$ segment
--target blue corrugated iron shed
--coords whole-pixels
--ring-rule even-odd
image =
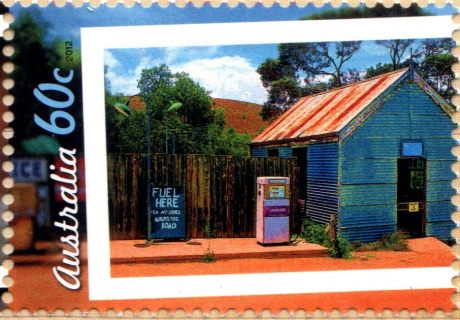
[[[291,148],[294,154],[306,157],[306,213],[320,223],[328,223],[332,215],[336,215],[338,232],[350,241],[373,241],[385,234],[394,232],[398,229],[407,230],[415,236],[435,236],[441,239],[447,239],[454,224],[449,217],[454,208],[450,201],[453,190],[449,183],[454,177],[450,167],[455,159],[450,150],[454,142],[451,138],[451,131],[456,128],[451,119],[453,108],[440,97],[421,77],[406,68],[354,84],[303,98],[252,141],[253,156],[264,156],[262,149],[280,148],[280,154],[287,154],[286,148]],[[307,152],[295,152],[303,148]]]

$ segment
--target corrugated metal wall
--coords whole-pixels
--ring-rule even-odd
[[[447,239],[451,238],[451,232],[455,225],[451,218],[451,214],[455,209],[450,200],[455,192],[451,185],[451,180],[456,177],[451,168],[455,158],[450,151],[455,142],[451,137],[451,133],[456,127],[448,115],[439,108],[432,108],[433,103],[431,99],[415,87],[411,92],[412,106],[411,104],[412,118],[412,128],[413,132],[422,138],[424,142],[425,153],[427,160],[427,215],[426,236],[435,236],[441,239]]]
[[[337,214],[338,210],[338,143],[326,143],[324,144],[316,144],[307,146],[307,200],[306,209],[307,215],[311,216],[315,222],[329,223],[331,214]]]
[[[287,146],[284,146],[279,148],[279,157],[282,158],[289,158],[293,156],[292,148]]]
[[[282,158],[291,158],[293,155],[292,148],[288,146],[278,147],[279,157]],[[251,148],[251,156],[256,157],[264,157],[268,156],[268,148],[267,148],[261,147],[263,148]]]
[[[256,157],[264,157],[268,156],[268,149],[264,148],[251,148],[251,156]]]
[[[415,84],[404,83],[387,102],[360,127],[341,143],[341,198],[339,218],[339,229],[342,235],[349,240],[373,241],[384,234],[396,231],[397,219],[396,209],[397,193],[397,160],[400,155],[400,144],[403,139],[421,139],[424,145],[424,155],[427,159],[427,236],[435,236],[442,239],[450,237],[450,231],[454,225],[450,218],[453,207],[450,203],[450,197],[455,193],[450,186],[450,181],[453,177],[450,167],[454,158],[450,152],[453,141],[450,137],[454,124],[441,108]]]

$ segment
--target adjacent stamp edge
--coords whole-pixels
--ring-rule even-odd
[[[38,310],[34,312],[24,309],[17,313],[13,313],[10,309],[6,309],[0,313],[0,317],[21,316],[19,317],[40,316],[62,317],[66,315],[70,316],[111,317],[185,317],[189,316],[198,317],[242,317],[247,318],[272,316],[285,317],[296,316],[312,318],[362,317],[369,318],[395,317],[403,318],[414,317],[418,318],[437,317],[449,317],[456,318],[460,316],[460,276],[456,276],[451,281],[458,291],[452,295],[452,300],[458,309],[446,314],[443,310],[437,310],[429,315],[423,308],[412,314],[406,310],[392,310],[386,309],[378,315],[372,308],[359,315],[354,309],[349,309],[345,314],[336,309],[326,313],[320,310],[308,314],[303,310],[282,310],[277,314],[272,314],[270,310],[263,310],[259,315],[253,310],[249,309],[239,313],[232,309],[223,312],[217,309],[212,309],[207,314],[198,309],[188,314],[181,308],[171,311],[160,309],[156,311],[145,309],[136,314],[132,310],[126,309],[122,314],[109,311],[104,314],[95,309],[84,311],[77,309],[68,314],[60,310],[50,313],[44,310]],[[86,4],[95,8],[104,5],[111,7],[122,5],[129,8],[137,3],[147,8],[155,4],[163,8],[173,4],[182,9],[189,3],[198,8],[209,2],[212,7],[223,5],[233,7],[244,5],[249,8],[260,2],[266,7],[270,7],[275,4],[285,7],[292,5],[304,7],[312,2],[317,8],[329,3],[334,7],[339,7],[343,4],[349,4],[352,8],[364,3],[369,7],[374,7],[378,1],[372,0],[361,1],[351,0],[347,1],[333,0],[329,1],[317,0],[310,1],[300,0],[295,1],[285,0],[261,0],[257,1],[251,0],[242,1],[236,0],[223,1],[219,0],[206,1],[202,0],[179,0],[172,2],[165,0],[126,0],[122,1],[114,0],[103,1],[99,0],[74,0],[70,2],[63,0],[19,0],[1,0],[6,7],[10,7],[17,3],[24,7],[28,7],[34,3],[44,8],[52,3],[59,8],[71,4],[76,7],[80,7]],[[434,4],[439,8],[451,3],[455,8],[460,8],[460,0],[438,0],[402,1],[382,0],[383,5],[388,8],[399,2],[404,8],[414,3],[423,8],[430,4]],[[458,226],[451,231],[456,241],[451,250],[457,259],[451,266],[456,272],[460,272],[460,247],[458,243],[460,238],[460,209],[452,213],[452,219]],[[1,71],[8,81],[9,79],[6,65],[14,50],[10,43],[14,36],[11,29],[6,29],[3,34],[6,44],[2,49],[4,63]],[[12,114],[8,109],[14,99],[8,92],[10,86],[3,80],[2,87],[7,93],[1,96],[4,109],[2,113],[2,120],[8,123],[12,121]],[[456,63],[451,67],[455,74],[455,79],[452,83],[452,87],[457,91],[451,101],[456,108],[460,108],[460,63]],[[2,180],[3,191],[0,199],[5,206],[9,206],[14,199],[7,191],[12,185],[9,177]],[[452,136],[457,145],[452,147],[452,152],[459,160],[460,156],[460,127],[452,132]],[[460,179],[452,179],[452,188],[456,190],[456,194],[452,198],[452,202],[456,207],[460,207]],[[452,33],[452,37],[456,42],[456,46],[451,52],[456,58],[460,58],[460,30],[456,28]],[[7,142],[8,138],[2,133],[5,143],[2,147],[3,155],[9,157],[15,152]],[[4,241],[12,237],[12,228],[6,227],[0,231]],[[2,169],[6,174],[12,171],[12,162],[7,160],[2,163]],[[2,248],[2,252],[7,255],[11,254],[14,249],[10,243],[6,243]],[[2,302],[7,303],[12,302],[14,297],[11,293],[5,292],[2,296]],[[2,266],[9,271],[14,267],[12,261],[7,258],[2,261]],[[460,161],[456,160],[452,165],[452,170],[458,177],[460,173]],[[4,210],[1,218],[6,222],[11,221],[12,215],[10,211]],[[13,280],[9,275],[2,279],[4,286],[9,287],[13,286]],[[457,28],[460,23],[460,13],[451,16]],[[5,21],[10,23],[15,19],[10,12],[4,15]],[[460,121],[460,113],[456,112],[453,117],[453,121],[458,125]]]

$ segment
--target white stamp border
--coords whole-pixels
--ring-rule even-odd
[[[83,85],[83,99],[87,208],[88,280],[90,300],[203,297],[335,292],[454,288],[450,281],[456,272],[450,267],[383,269],[334,271],[261,273],[239,274],[112,278],[110,270],[110,251],[105,118],[104,85],[104,50],[118,48],[172,47],[259,44],[279,43],[395,39],[450,38],[455,27],[450,15],[422,17],[386,18],[275,22],[187,24],[173,25],[81,28],[81,37]]]

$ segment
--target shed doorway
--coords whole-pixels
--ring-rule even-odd
[[[302,200],[306,200],[307,192],[307,148],[305,147],[299,147],[297,148],[293,148],[292,150],[293,156],[297,158],[297,167],[299,167],[299,171],[298,188],[299,191],[297,197]]]
[[[405,157],[399,158],[397,164],[398,168],[397,203],[397,225],[398,229],[409,233],[411,237],[421,237],[425,235],[426,211],[426,159],[422,157]]]

